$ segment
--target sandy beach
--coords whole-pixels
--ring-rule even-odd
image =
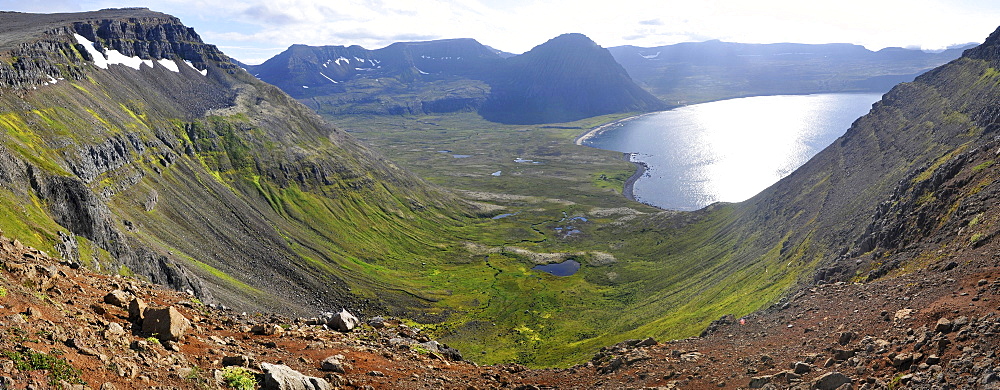
[[[651,112],[625,118],[615,121],[597,126],[576,138],[575,143],[577,145],[582,145],[585,141],[606,131],[616,126],[632,120],[640,118],[649,115],[655,114],[660,112]]]

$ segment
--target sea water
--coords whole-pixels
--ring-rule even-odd
[[[830,94],[762,96],[726,100],[687,106],[643,116],[616,124],[599,134],[584,141],[584,145],[632,154],[632,160],[646,163],[648,170],[634,185],[633,193],[638,201],[666,209],[679,210],[695,210],[719,201],[734,202],[746,200],[789,174],[844,133],[856,119],[870,111],[872,104],[882,97],[877,93],[840,93]]]

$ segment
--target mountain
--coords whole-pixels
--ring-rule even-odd
[[[191,292],[207,303],[215,302],[249,311],[304,313],[350,307],[359,310],[426,306],[427,302],[373,269],[427,258],[435,251],[441,230],[464,220],[468,208],[371,151],[276,88],[254,78],[173,16],[131,7],[74,14],[0,13],[0,210],[0,229],[30,245],[63,256],[69,264],[142,278]]]
[[[626,73],[606,51],[581,34],[568,34],[552,40],[522,55],[514,56],[487,47],[471,39],[456,39],[421,42],[400,42],[381,49],[367,50],[359,46],[316,46],[294,45],[260,65],[246,68],[262,80],[274,84],[324,115],[354,114],[419,114],[464,111],[478,111],[491,120],[504,123],[535,123],[568,121],[609,113],[656,110],[664,107],[662,103],[635,85]]]
[[[646,112],[666,108],[663,103],[633,83],[627,72],[616,62],[607,49],[602,48],[582,34],[564,34],[532,49],[524,54],[507,59],[505,68],[491,78],[491,93],[480,113],[488,120],[505,123],[545,123],[566,122],[593,116],[624,112]]]
[[[678,44],[649,48],[630,46],[620,46],[609,49],[615,58],[638,83],[658,97],[672,104],[687,104],[736,97],[762,95],[842,92],[885,92],[898,83],[912,81],[914,77],[927,70],[957,58],[962,50],[975,45],[966,45],[936,53],[900,48],[885,48],[878,51],[870,51],[862,46],[849,44],[749,44],[714,41]]]

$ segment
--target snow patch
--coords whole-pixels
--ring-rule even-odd
[[[651,55],[647,55],[639,54],[642,58],[647,59],[654,59],[658,57],[661,53],[662,52],[658,52],[655,54]]]
[[[196,71],[197,71],[203,75],[203,76],[207,76],[208,70],[209,69],[201,70],[197,69],[191,61],[187,60],[183,61],[190,67]]]
[[[319,74],[328,80],[335,84],[339,83],[338,82],[327,76],[322,72]]]
[[[96,66],[102,69],[108,69],[109,65],[123,65],[138,70],[144,65],[151,69],[154,67],[154,60],[145,60],[135,56],[126,56],[116,50],[111,49],[107,49],[105,53],[101,53],[95,46],[93,42],[78,34],[73,34],[79,44],[83,45],[85,49],[92,57]],[[161,59],[155,61],[167,69],[171,71],[179,73],[179,69],[178,65],[175,61],[167,59]],[[195,68],[189,61],[185,61],[190,67]],[[207,75],[207,69],[200,72],[204,75]]]
[[[355,60],[359,62],[363,62],[362,63],[366,62],[365,59],[357,58],[359,57],[354,57]]]
[[[176,73],[180,72],[179,68],[176,62],[165,58],[157,61],[158,63],[167,69]]]
[[[309,87],[308,86],[304,86],[303,84],[302,88],[308,89]]]
[[[338,57],[334,62],[338,65],[341,65],[341,61],[343,61],[347,63],[348,64],[350,64],[350,60],[346,58],[341,56],[342,57]]]
[[[430,73],[425,72],[421,70],[418,68],[414,67],[414,69],[415,69],[421,74],[425,75],[429,75]]]

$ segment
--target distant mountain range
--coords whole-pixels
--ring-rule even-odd
[[[608,51],[581,34],[567,34],[551,40],[522,55],[514,56],[489,48],[472,39],[458,39],[421,42],[396,43],[381,49],[368,50],[358,46],[326,46],[318,47],[295,45],[260,65],[245,68],[262,80],[273,84],[324,114],[418,114],[439,112],[478,111],[491,120],[504,123],[542,123],[570,121],[609,113],[658,110],[665,107],[663,103],[635,84]]]
[[[959,57],[963,50],[977,45],[972,43],[935,53],[912,49],[893,48],[871,51],[862,46],[850,44],[749,44],[714,41],[679,44],[649,48],[630,46],[613,47],[609,49],[616,61],[624,67],[636,82],[670,105],[687,104],[743,96],[840,92],[885,92],[898,83],[911,81],[919,74]]]
[[[259,66],[240,65],[265,82],[272,83],[324,115],[361,114],[391,115],[475,111],[492,121],[504,123],[543,123],[568,121],[609,113],[654,111],[674,106],[743,96],[843,92],[885,92],[898,83],[910,81],[922,72],[957,58],[970,44],[935,53],[895,47],[874,51],[853,44],[747,44],[712,41],[647,48],[626,46],[604,49],[582,34],[564,34],[520,55],[502,52],[470,39],[452,39],[422,42],[401,42],[373,51],[359,46],[317,46],[294,45]]]

